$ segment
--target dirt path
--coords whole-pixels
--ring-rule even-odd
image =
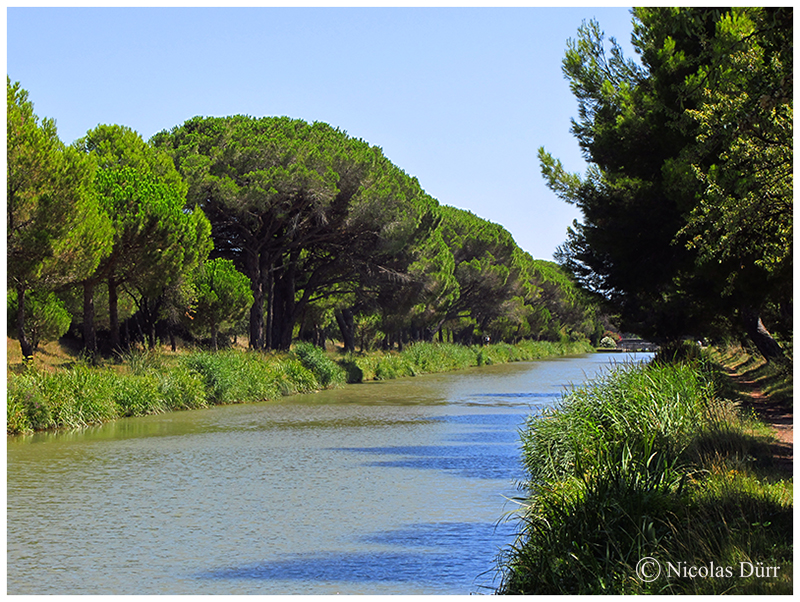
[[[771,427],[777,440],[771,447],[776,465],[792,473],[793,469],[793,413],[791,409],[787,409],[770,402],[768,398],[758,387],[757,383],[747,379],[746,375],[733,373],[731,376],[748,398],[745,402],[747,406],[752,408],[763,421]]]

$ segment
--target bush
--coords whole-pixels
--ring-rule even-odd
[[[25,297],[26,301],[25,314],[25,328],[33,348],[37,350],[39,342],[57,340],[67,332],[72,320],[72,316],[61,299],[54,292],[36,291],[29,291]],[[8,334],[14,338],[18,338],[16,313],[18,307],[16,290],[10,288],[7,292],[7,318]]]

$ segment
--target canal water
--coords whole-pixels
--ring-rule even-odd
[[[566,389],[596,375],[610,363],[648,359],[650,354],[600,354],[485,367],[451,373],[356,385],[270,403],[229,406],[124,420],[76,432],[7,438],[7,590],[9,594],[492,594],[498,583],[496,555],[513,540],[514,524],[503,517],[514,510],[521,470],[518,433],[526,418],[557,401]]]

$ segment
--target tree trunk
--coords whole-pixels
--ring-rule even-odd
[[[335,311],[335,317],[341,333],[345,352],[355,352],[355,333],[354,318],[352,310],[349,308],[340,309]]]
[[[117,282],[113,277],[109,277],[107,282],[108,286],[109,311],[110,329],[111,348],[115,350],[120,348],[119,318],[118,317],[118,295]]]
[[[17,325],[18,337],[20,344],[23,360],[26,360],[33,357],[33,348],[31,343],[28,339],[25,329],[25,288],[21,285],[17,285]]]
[[[83,304],[83,314],[84,346],[85,350],[90,353],[95,353],[97,350],[97,345],[94,318],[94,306],[93,295],[95,283],[91,279],[83,282],[84,293]]]
[[[294,274],[292,273],[286,276],[284,283],[284,289],[282,297],[281,311],[279,315],[280,319],[278,324],[279,328],[278,349],[285,351],[289,350],[291,346],[293,330],[294,330],[295,290]]]
[[[295,297],[296,289],[294,262],[290,260],[273,282],[273,319],[272,342],[274,348],[285,351],[290,349],[296,316],[296,304]]]
[[[251,287],[254,299],[250,312],[249,327],[249,346],[254,349],[260,350],[264,347],[263,329],[264,317],[263,306],[264,308],[264,291],[262,274],[257,256],[249,253],[248,258],[247,272],[251,280]]]
[[[274,309],[274,277],[271,268],[265,276],[266,282],[267,310],[266,319],[266,325],[264,329],[265,335],[265,342],[264,347],[268,350],[273,349],[273,331]]]
[[[216,322],[212,322],[211,329],[212,346],[215,352],[218,351],[218,343],[217,326]]]
[[[749,338],[754,344],[763,357],[769,362],[786,358],[780,346],[765,327],[760,317],[759,313],[751,308],[743,308],[740,312],[745,331]]]

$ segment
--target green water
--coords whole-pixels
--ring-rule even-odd
[[[9,594],[446,594],[492,593],[498,582],[494,568],[497,552],[513,540],[514,524],[501,520],[515,505],[507,500],[517,494],[515,483],[523,477],[519,462],[518,430],[527,416],[556,401],[567,385],[582,383],[610,362],[624,361],[621,354],[595,354],[348,386],[341,389],[285,398],[282,402],[233,406],[124,420],[78,432],[7,438],[7,589]],[[626,356],[642,360],[650,355]]]

